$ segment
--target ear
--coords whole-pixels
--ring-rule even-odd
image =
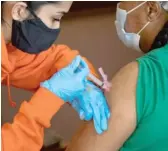
[[[158,19],[161,14],[161,8],[158,2],[150,1],[148,2],[147,3],[147,9],[148,21],[152,22],[153,21],[157,19]]]
[[[27,5],[27,4],[23,2],[18,2],[13,6],[12,11],[12,17],[14,20],[21,21],[25,20],[28,16],[29,12],[28,14]]]

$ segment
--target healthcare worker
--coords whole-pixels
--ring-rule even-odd
[[[74,138],[66,151],[168,151],[168,2],[164,2],[150,1],[146,2],[140,1],[134,1],[130,2],[122,2],[117,4],[116,20],[115,22],[118,35],[122,42],[129,48],[145,53],[143,56],[130,63],[121,69],[112,79],[112,87],[108,98],[107,99],[111,108],[111,113],[112,115],[109,121],[109,129],[102,135],[98,135],[94,132],[94,128],[91,122],[84,124],[81,129]]]
[[[99,134],[106,130],[107,130],[107,125],[110,114],[106,100],[102,91],[95,85],[86,78],[89,72],[97,76],[92,65],[84,58],[80,58],[78,51],[73,51],[65,45],[53,45],[60,31],[60,21],[64,14],[68,12],[72,3],[73,2],[58,2],[36,1],[19,2],[12,1],[10,2],[2,2],[2,22],[1,26],[2,34],[1,38],[2,60],[1,64],[2,70],[2,75],[1,79],[2,83],[8,86],[9,99],[12,106],[17,105],[11,99],[10,90],[10,86],[12,86],[35,92],[29,102],[24,101],[21,105],[19,112],[16,115],[12,124],[7,123],[2,126],[2,151],[39,151],[43,144],[44,128],[50,127],[50,121],[53,116],[65,102],[69,102],[78,112],[82,116],[81,119],[89,120],[93,119],[96,130]],[[92,91],[86,91],[87,87],[92,87]]]

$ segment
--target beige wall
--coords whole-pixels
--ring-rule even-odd
[[[111,78],[118,69],[127,63],[136,58],[139,54],[132,50],[127,49],[118,39],[115,29],[114,23],[115,15],[109,8],[105,10],[101,10],[97,11],[76,13],[71,14],[65,18],[62,24],[62,30],[57,43],[66,44],[73,49],[79,50],[82,55],[87,57],[94,65],[97,69],[101,65],[109,76]],[[73,134],[76,129],[78,128],[81,123],[78,118],[77,114],[67,105],[65,105],[52,120],[52,130],[63,136],[65,140],[69,140]],[[6,87],[2,87],[2,123],[12,121],[14,115],[15,115],[22,100],[26,99],[27,101],[31,97],[31,93],[18,89],[12,88],[12,97],[17,103],[17,109],[13,109],[9,107],[8,102],[7,95],[7,91]]]

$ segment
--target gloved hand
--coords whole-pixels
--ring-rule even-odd
[[[90,120],[93,118],[95,128],[98,134],[100,134],[108,128],[108,120],[110,117],[110,111],[105,97],[101,89],[94,85],[92,82],[88,81],[87,80],[86,89],[83,93],[82,93],[74,100],[71,102],[73,108],[77,111],[80,116],[80,119],[85,120]]]
[[[70,102],[80,93],[84,91],[86,83],[87,76],[89,73],[89,69],[86,63],[82,60],[80,56],[77,56],[72,62],[71,64],[66,67],[62,69],[51,77],[50,79],[45,81],[41,83],[41,87],[43,87],[49,90],[66,102]],[[80,70],[78,70],[79,64],[80,66]]]

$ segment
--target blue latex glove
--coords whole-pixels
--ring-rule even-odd
[[[43,87],[49,90],[66,102],[71,102],[77,95],[85,90],[86,84],[86,79],[89,72],[89,69],[86,63],[82,60],[80,56],[77,56],[72,62],[72,63],[55,74],[48,80],[47,80],[42,83],[41,82],[41,87]],[[78,70],[79,64],[80,66],[80,70]]]
[[[84,93],[81,93],[72,103],[73,108],[77,111],[80,116],[81,119],[87,120],[87,121],[92,119],[93,118],[95,128],[98,134],[100,134],[108,128],[108,120],[110,117],[110,111],[105,97],[101,89],[94,85],[92,82],[88,81],[87,82],[86,87],[87,87]]]

